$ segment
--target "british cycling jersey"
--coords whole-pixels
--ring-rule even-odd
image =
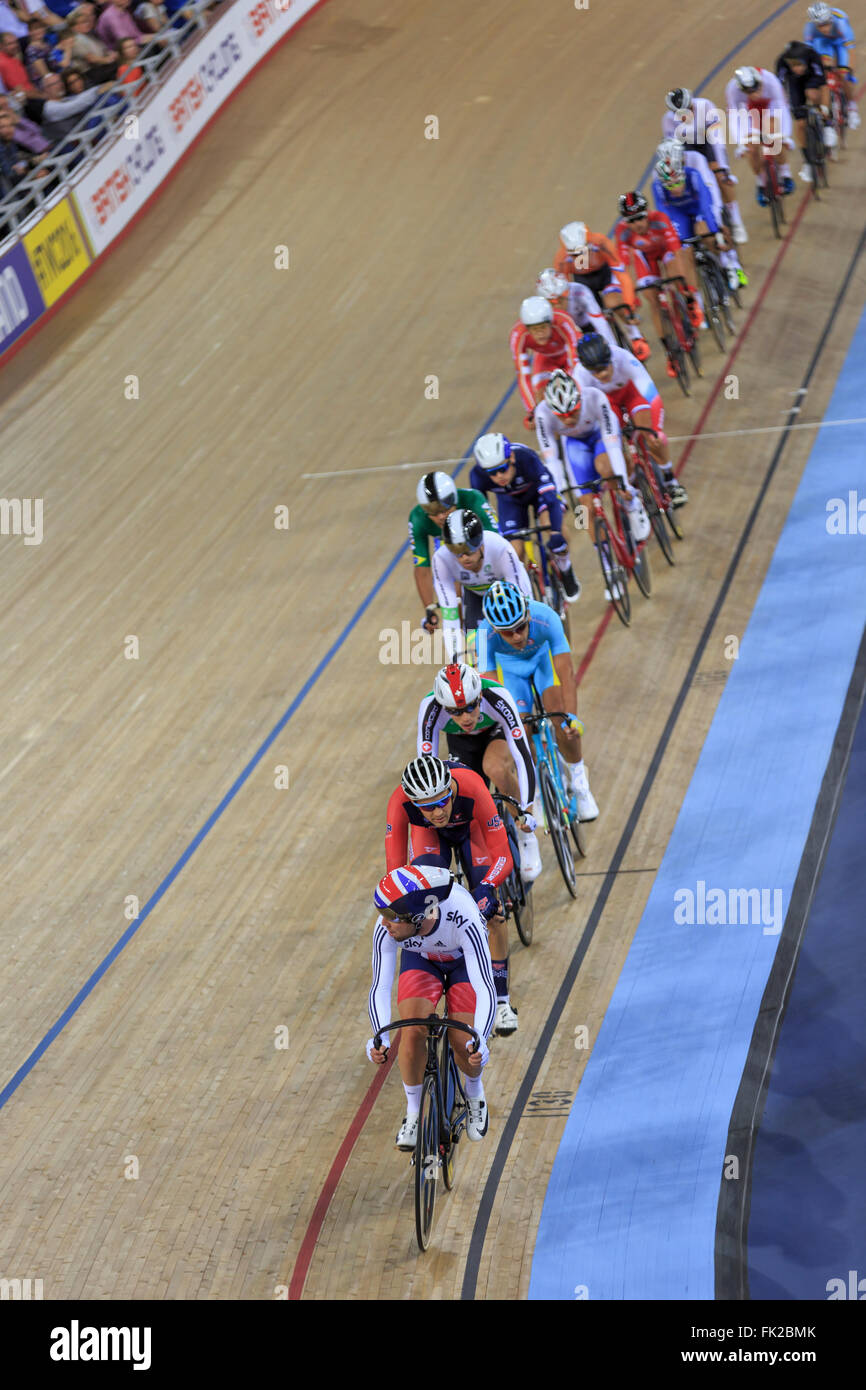
[[[499,683],[489,680],[482,680],[481,715],[473,731],[467,734],[452,719],[450,713],[435,698],[432,691],[423,698],[419,708],[417,742],[417,753],[438,755],[440,736],[443,732],[470,739],[475,735],[487,735],[491,729],[501,729],[517,773],[521,808],[525,810],[531,808],[535,795],[535,771],[526,735],[512,696]]]
[[[375,1037],[389,1020],[390,1000],[398,953],[401,949],[429,960],[445,962],[463,959],[468,977],[475,994],[474,1029],[485,1040],[492,1030],[496,1009],[496,995],[486,928],[477,905],[466,889],[454,882],[450,893],[438,906],[438,920],[433,930],[398,943],[389,935],[380,916],[374,928],[373,953],[373,980],[369,998],[369,1011]],[[383,1045],[388,1047],[390,1040],[388,1034],[382,1033]]]
[[[482,779],[468,768],[451,768],[452,777],[457,786],[449,820],[442,826],[433,826],[413,802],[407,799],[401,785],[396,788],[388,801],[385,844],[387,871],[391,871],[406,863],[407,835],[412,828],[413,847],[417,844],[417,852],[429,853],[429,844],[424,842],[436,837],[453,849],[459,849],[475,832],[476,840],[483,844],[487,866],[483,875],[485,882],[495,887],[504,881],[513,866],[507,834],[492,798]]]

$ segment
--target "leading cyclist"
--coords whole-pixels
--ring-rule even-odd
[[[481,1072],[489,1057],[487,1042],[494,1020],[496,999],[490,954],[483,919],[471,895],[455,880],[448,868],[402,865],[382,877],[373,895],[378,912],[373,941],[373,980],[369,998],[369,1010],[374,1036],[366,1044],[367,1057],[378,1066],[386,1062],[391,1038],[382,1028],[389,1021],[390,997],[399,949],[401,953],[398,1004],[400,1018],[429,1017],[445,992],[448,1016],[473,1026],[482,1043],[476,1052],[468,1035],[450,1029],[455,1060],[466,1079],[464,1083],[469,1112],[466,1135],[474,1142],[483,1138],[488,1129],[488,1114]],[[426,1053],[426,1029],[406,1027],[397,1057],[406,1097],[406,1115],[396,1137],[397,1148],[410,1152],[416,1144]],[[374,1038],[381,1033],[381,1049],[374,1048]]]
[[[853,131],[859,127],[860,121],[856,100],[857,85],[853,70],[855,38],[853,28],[846,12],[824,3],[817,3],[809,7],[807,14],[808,21],[804,31],[804,41],[810,45],[819,53],[825,66],[838,69],[843,78],[848,105],[848,126]]]

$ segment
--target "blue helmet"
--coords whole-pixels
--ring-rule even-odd
[[[493,583],[486,594],[483,603],[484,616],[493,628],[506,630],[516,627],[523,623],[528,615],[528,604],[525,596],[517,586],[508,581],[498,580]]]

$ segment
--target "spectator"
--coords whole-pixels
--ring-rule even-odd
[[[161,3],[151,3],[151,0],[145,0],[145,2],[137,4],[132,14],[139,28],[147,34],[156,33],[167,24],[167,15],[165,5]]]
[[[48,140],[44,136],[37,124],[13,111],[6,96],[0,95],[0,114],[12,114],[15,123],[14,130],[14,139],[19,146],[33,155],[40,155],[50,148]]]
[[[52,60],[52,47],[47,41],[47,32],[45,22],[38,18],[29,21],[29,41],[25,48],[24,59],[29,77],[34,85],[38,84],[48,70],[57,70],[58,64]]]
[[[29,94],[36,94],[36,90],[21,60],[20,43],[12,32],[2,32],[0,36],[0,76],[7,91],[23,90]]]
[[[14,140],[15,117],[9,110],[0,111],[0,192],[4,196],[9,193],[28,171],[29,163],[27,159],[22,157],[22,152]]]
[[[48,73],[43,80],[42,98],[30,98],[25,103],[25,115],[40,124],[44,136],[52,143],[64,139],[78,123],[83,112],[89,109],[110,86],[111,82],[84,91],[77,95],[66,96],[63,81],[58,74]]]
[[[41,0],[17,0],[18,6],[25,17],[30,19],[37,17],[43,21],[47,29],[58,32],[64,29],[67,15],[75,6],[76,0],[51,0],[51,4],[46,4]]]
[[[113,0],[104,9],[96,25],[96,33],[106,44],[116,49],[121,38],[127,37],[135,39],[139,45],[146,36],[139,27],[129,11],[131,0]]]
[[[107,46],[94,32],[95,18],[94,5],[82,4],[70,13],[69,22],[73,37],[70,50],[72,66],[95,82],[107,81],[116,75],[118,56],[115,48]]]
[[[135,62],[137,56],[138,46],[135,40],[128,38],[120,39],[120,54],[121,62],[118,68],[118,77],[122,79],[124,84],[135,84],[144,76],[144,69]]]
[[[11,4],[4,3],[0,0],[0,33],[11,33],[17,38],[22,39],[26,38],[28,34],[27,22],[21,16],[21,12],[13,0]]]

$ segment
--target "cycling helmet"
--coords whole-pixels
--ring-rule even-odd
[[[737,84],[743,92],[753,92],[760,88],[762,84],[760,73],[755,67],[742,67],[735,71],[734,77]]]
[[[538,295],[551,300],[558,299],[567,292],[569,283],[567,278],[552,268],[547,268],[540,273],[536,285],[536,291]]]
[[[576,382],[570,374],[558,369],[551,374],[545,390],[545,402],[555,413],[560,415],[570,413],[577,409],[580,404],[580,392]]]
[[[806,63],[809,61],[809,46],[800,41],[796,40],[788,44],[782,55],[782,59],[787,62]]]
[[[407,765],[401,778],[401,787],[409,799],[415,801],[428,801],[446,794],[450,787],[451,779],[451,772],[442,760],[429,754],[422,754]]]
[[[572,254],[583,251],[588,247],[588,237],[586,223],[579,221],[573,221],[563,227],[560,231],[560,237],[567,251]]]
[[[553,319],[553,310],[548,301],[540,296],[527,297],[522,303],[520,311],[520,319],[524,325],[528,327],[544,323],[550,323]]]
[[[449,894],[453,884],[453,876],[450,870],[436,865],[413,864],[398,868],[388,873],[379,881],[373,896],[375,905],[379,910],[388,909],[399,917],[422,922],[433,899],[441,903]]]
[[[472,705],[479,699],[482,691],[482,680],[475,669],[464,664],[455,662],[443,667],[438,673],[434,681],[433,696],[443,708],[449,710],[462,710],[467,704]]]
[[[648,207],[646,198],[639,192],[632,191],[619,196],[619,208],[621,216],[630,221],[647,215]]]
[[[484,597],[483,608],[485,618],[493,627],[502,630],[509,630],[522,624],[528,616],[528,603],[526,597],[517,586],[510,582],[500,580],[494,582]]]
[[[825,3],[818,3],[809,7],[807,13],[808,19],[817,25],[820,25],[832,22],[834,17],[831,7]]]
[[[474,551],[478,550],[483,541],[483,526],[481,521],[473,511],[466,509],[453,511],[445,520],[442,529],[443,541],[446,546],[464,548]]]
[[[612,359],[611,345],[600,334],[593,332],[584,335],[578,343],[577,352],[580,362],[587,370],[592,371],[609,365]]]
[[[677,88],[668,92],[665,99],[667,108],[673,112],[677,112],[690,109],[692,102],[692,96],[689,89]]]
[[[480,467],[486,471],[493,472],[506,466],[511,457],[512,449],[511,442],[502,434],[492,433],[481,436],[476,442],[474,448],[475,458]]]
[[[681,143],[674,139],[668,139],[661,142],[656,151],[656,162],[655,169],[663,185],[676,184],[682,181],[684,175],[685,165],[684,149]]]
[[[417,501],[423,506],[430,506],[436,504],[451,507],[455,506],[457,502],[457,488],[452,478],[444,472],[438,471],[425,474],[418,484],[416,492]]]

